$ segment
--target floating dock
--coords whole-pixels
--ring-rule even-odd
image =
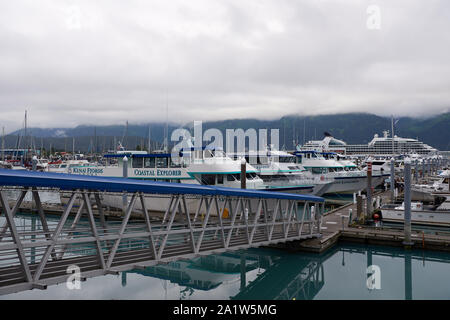
[[[322,237],[278,245],[277,247],[284,247],[293,250],[321,253],[326,251],[336,244],[341,241],[404,247],[405,235],[402,224],[398,224],[398,228],[386,227],[381,226],[377,227],[373,226],[353,224],[349,226],[349,213],[351,209],[354,218],[356,214],[356,205],[352,202],[337,209],[325,213],[322,219],[321,231]],[[424,233],[422,230],[412,230],[411,237],[413,244],[409,247],[430,250],[450,251],[450,232],[438,231]],[[390,191],[374,194],[381,197],[383,203],[387,203],[390,198]]]

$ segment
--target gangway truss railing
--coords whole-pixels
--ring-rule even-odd
[[[0,201],[1,205],[0,248],[0,294],[4,294],[37,288],[44,289],[49,285],[66,282],[73,271],[80,271],[81,279],[143,268],[160,263],[229,251],[270,245],[283,242],[319,237],[324,204],[324,198],[283,193],[144,181],[71,175],[0,170]],[[54,192],[69,196],[60,215],[56,216],[46,213],[41,197],[44,192]],[[35,222],[18,227],[17,217],[27,193],[31,193],[32,205],[35,209]],[[109,199],[126,197],[121,217],[113,219],[106,214]],[[11,189],[19,195],[13,199],[10,198]]]

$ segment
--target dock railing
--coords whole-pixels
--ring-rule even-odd
[[[320,228],[324,207],[323,198],[272,192],[165,183],[72,175],[28,172],[15,172],[11,170],[0,170],[0,200],[2,207],[0,237],[0,294],[36,288],[44,289],[49,285],[66,281],[74,269],[81,273],[81,279],[135,269],[180,259],[187,259],[198,256],[316,237],[320,237]],[[57,217],[46,214],[39,194],[49,188],[56,192],[70,194],[69,199],[61,214]],[[130,199],[121,219],[113,221],[107,219],[103,202],[105,195],[122,197],[125,191]],[[17,215],[27,192],[31,192],[38,222],[18,227]],[[154,215],[151,209],[153,201],[160,202],[163,197],[167,204],[163,213]],[[11,202],[7,195],[7,190],[19,190],[19,197]],[[131,219],[132,212],[141,214],[142,219]],[[78,209],[73,206],[77,200],[79,204]]]

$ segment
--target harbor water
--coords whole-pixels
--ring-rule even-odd
[[[447,275],[450,268],[450,253],[421,250],[406,250],[398,248],[341,243],[322,254],[298,252],[288,252],[283,250],[264,248],[230,252],[217,255],[201,256],[191,260],[182,260],[146,268],[88,279],[80,283],[79,289],[66,283],[50,286],[45,290],[31,290],[0,296],[1,300],[14,299],[166,299],[177,300],[216,299],[221,300],[258,299],[305,300],[354,299],[374,300],[379,299],[450,299],[450,280]],[[31,223],[35,217],[21,214],[15,218],[18,226]]]

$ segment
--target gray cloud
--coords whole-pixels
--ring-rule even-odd
[[[22,125],[24,109],[28,109],[31,126],[55,127],[94,124],[164,121],[166,116],[165,107],[168,102],[170,119],[177,122],[252,117],[267,119],[294,113],[311,114],[363,111],[384,115],[422,116],[448,111],[450,104],[450,19],[450,4],[446,0],[346,1],[285,0],[245,1],[232,0],[216,2],[206,0],[190,1],[86,1],[18,1],[2,1],[0,12],[0,98],[1,122],[10,132]],[[381,13],[381,30],[369,30],[366,26],[368,5],[378,5]]]

